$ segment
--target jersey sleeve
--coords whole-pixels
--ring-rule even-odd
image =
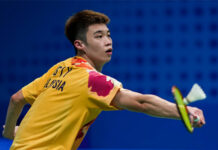
[[[22,92],[25,100],[30,104],[32,105],[33,104],[35,100],[38,96],[43,90],[45,85],[50,78],[52,74],[55,70],[57,65],[54,66],[47,71],[49,72],[47,72],[40,77],[36,79],[27,85],[22,88]]]
[[[102,110],[116,110],[118,109],[111,105],[110,105],[117,92],[122,88],[122,84],[118,81],[113,78],[102,74],[96,71],[90,71],[89,74],[88,87],[88,91],[89,101],[96,107],[97,107]]]

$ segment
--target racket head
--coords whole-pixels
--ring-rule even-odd
[[[193,128],[190,121],[189,114],[187,108],[187,107],[184,102],[183,99],[183,97],[179,89],[175,86],[173,86],[172,89],[172,93],[174,97],[175,102],[176,100],[177,107],[179,111],[181,118],[181,119],[185,126],[187,130],[191,133],[193,132]]]

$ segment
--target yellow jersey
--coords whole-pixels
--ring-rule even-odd
[[[22,88],[22,92],[26,101],[32,105],[22,121],[16,135],[11,147],[11,150],[69,150],[71,149],[76,150],[80,145],[90,126],[99,114],[104,110],[117,110],[116,108],[110,105],[111,101],[122,86],[120,82],[95,70],[86,60],[81,57],[75,56],[59,63],[53,66],[49,71],[26,86]]]

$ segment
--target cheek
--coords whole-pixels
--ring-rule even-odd
[[[97,52],[98,52],[102,51],[103,47],[103,44],[100,42],[96,42],[96,41],[92,43],[91,47],[92,51]]]

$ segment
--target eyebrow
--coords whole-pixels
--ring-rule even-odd
[[[98,30],[92,34],[94,34],[94,35],[99,33],[103,33],[105,31],[102,30]],[[105,32],[110,33],[110,30],[108,30]]]

